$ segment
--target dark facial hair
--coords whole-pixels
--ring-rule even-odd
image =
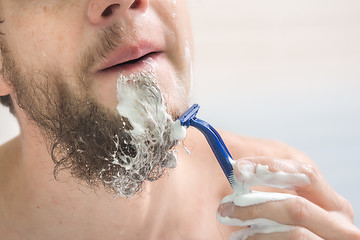
[[[103,186],[117,195],[131,197],[140,190],[145,180],[153,181],[159,178],[168,166],[173,166],[176,159],[173,149],[177,141],[170,138],[171,122],[167,120],[167,125],[161,127],[164,131],[158,136],[143,136],[141,150],[135,143],[131,131],[133,127],[128,119],[120,115],[114,110],[108,109],[97,102],[92,96],[88,83],[89,74],[87,72],[100,56],[104,56],[121,41],[121,34],[112,28],[111,31],[105,32],[100,43],[107,39],[105,46],[98,43],[98,48],[86,51],[79,66],[79,70],[75,77],[66,76],[58,69],[49,67],[45,69],[26,71],[20,70],[8,51],[3,52],[3,76],[9,80],[9,84],[13,87],[17,97],[17,103],[24,111],[30,121],[39,128],[47,144],[49,152],[54,163],[54,176],[58,179],[60,171],[65,170],[70,172],[72,176],[91,187]],[[140,83],[153,84],[149,79],[136,79]],[[156,96],[161,103],[161,92],[155,85],[151,85],[157,89]],[[141,165],[132,161],[141,154]],[[115,153],[118,162],[112,161]],[[151,125],[152,129],[158,126]]]

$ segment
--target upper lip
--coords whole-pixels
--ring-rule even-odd
[[[156,47],[154,44],[144,41],[140,42],[136,43],[138,44],[124,44],[113,52],[105,59],[104,63],[100,66],[99,71],[105,70],[114,66],[125,63],[129,61],[138,59],[148,54],[155,52],[159,52],[161,51],[159,47]]]

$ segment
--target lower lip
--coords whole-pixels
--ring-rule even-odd
[[[154,66],[164,55],[164,53],[160,52],[155,52],[147,55],[140,60],[137,61],[133,63],[129,63],[121,64],[118,66],[103,70],[97,72],[96,75],[105,75],[120,74],[129,75],[134,73],[146,71],[153,70]]]

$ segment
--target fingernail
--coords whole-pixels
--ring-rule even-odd
[[[250,178],[254,174],[255,170],[256,164],[250,161],[242,159],[241,159],[236,162],[237,171],[234,172],[237,179],[237,180],[241,181],[245,181]]]
[[[219,214],[223,217],[231,217],[233,215],[235,206],[234,205],[232,202],[227,202],[229,203],[225,203],[220,205],[218,210]]]
[[[237,162],[238,169],[239,168],[244,168],[242,167],[246,168],[249,168],[250,166],[253,167],[255,166],[255,163],[245,159],[239,159]]]

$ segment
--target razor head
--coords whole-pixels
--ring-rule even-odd
[[[179,118],[179,120],[182,126],[190,127],[190,120],[194,119],[196,116],[200,108],[201,107],[197,104],[194,104]]]

